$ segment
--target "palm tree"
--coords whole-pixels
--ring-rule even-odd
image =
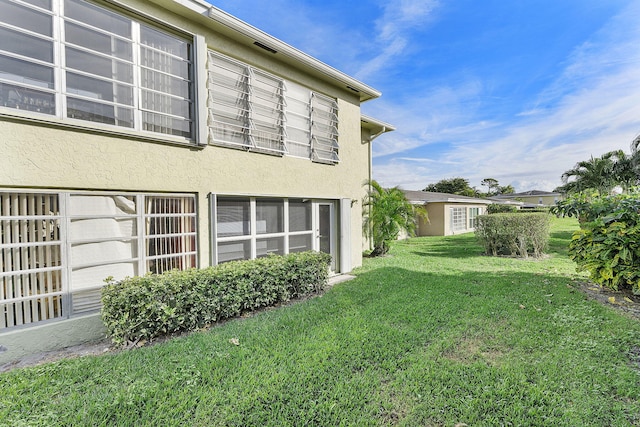
[[[373,241],[374,248],[372,252],[373,256],[383,255],[388,252],[390,242],[397,239],[400,233],[404,231],[409,235],[414,235],[416,228],[416,216],[426,217],[426,212],[423,207],[412,205],[407,199],[403,191],[396,187],[386,189],[381,186],[374,179],[366,183],[369,188],[363,204],[365,210],[363,228],[368,237]]]
[[[613,172],[613,176],[617,184],[621,186],[624,193],[628,193],[630,189],[638,184],[638,154],[634,153],[630,156],[626,154],[623,150],[618,150],[611,152],[613,161],[614,159]]]
[[[616,152],[610,152],[596,158],[592,157],[587,161],[580,161],[571,169],[562,174],[563,189],[568,193],[576,193],[591,189],[596,191],[602,195],[610,193],[613,188],[617,185],[614,169],[615,161],[617,154]]]

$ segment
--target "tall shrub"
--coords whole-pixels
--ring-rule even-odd
[[[575,212],[582,221],[580,229],[574,233],[569,248],[569,255],[577,264],[578,271],[587,271],[593,281],[606,287],[616,290],[623,288],[631,289],[633,293],[640,294],[640,193],[635,191],[627,195],[604,196],[595,197],[588,203],[581,203],[579,207]]]
[[[518,256],[526,258],[530,255],[540,257],[544,252],[549,238],[550,216],[545,213],[499,213],[501,214],[482,215],[478,217],[478,224],[475,230],[476,237],[485,250],[486,254],[495,256],[502,255]]]

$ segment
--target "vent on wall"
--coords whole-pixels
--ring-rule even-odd
[[[257,41],[255,41],[254,44],[255,45],[269,52],[274,54],[278,52],[274,49],[261,43]]]

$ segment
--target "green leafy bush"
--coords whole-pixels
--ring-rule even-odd
[[[627,195],[604,196],[594,197],[590,202],[582,205],[576,213],[583,220],[580,230],[575,232],[569,246],[569,257],[578,264],[577,271],[588,271],[593,281],[603,286],[616,290],[623,288],[631,289],[634,294],[640,294],[640,195],[637,191]]]
[[[305,252],[279,256],[272,256],[253,260],[231,262],[213,267],[183,271],[176,270],[157,275],[127,278],[119,282],[108,283],[102,290],[102,318],[109,335],[116,344],[143,339],[149,339],[173,332],[194,330],[220,320],[237,316],[242,313],[322,291],[327,284],[330,255],[316,252]]]
[[[504,204],[495,204],[495,203],[487,206],[487,213],[489,214],[504,213],[513,213],[517,211],[517,209],[515,206]]]
[[[485,249],[486,254],[495,256],[502,255],[518,256],[526,258],[530,255],[540,257],[546,248],[549,238],[550,216],[545,213],[501,213],[489,215],[482,215],[478,217],[478,224],[475,230],[476,236]]]
[[[553,206],[550,208],[550,212],[560,217],[576,217],[582,222],[593,220],[605,212],[601,208],[597,202],[595,205],[591,202],[598,198],[597,193],[593,192],[582,192],[569,195],[566,199],[559,201]]]

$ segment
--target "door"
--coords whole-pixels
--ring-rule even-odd
[[[317,224],[316,231],[316,246],[317,250],[330,254],[332,256],[331,267],[331,271],[336,271],[336,242],[335,219],[335,208],[333,203],[329,202],[317,202],[316,205]]]

